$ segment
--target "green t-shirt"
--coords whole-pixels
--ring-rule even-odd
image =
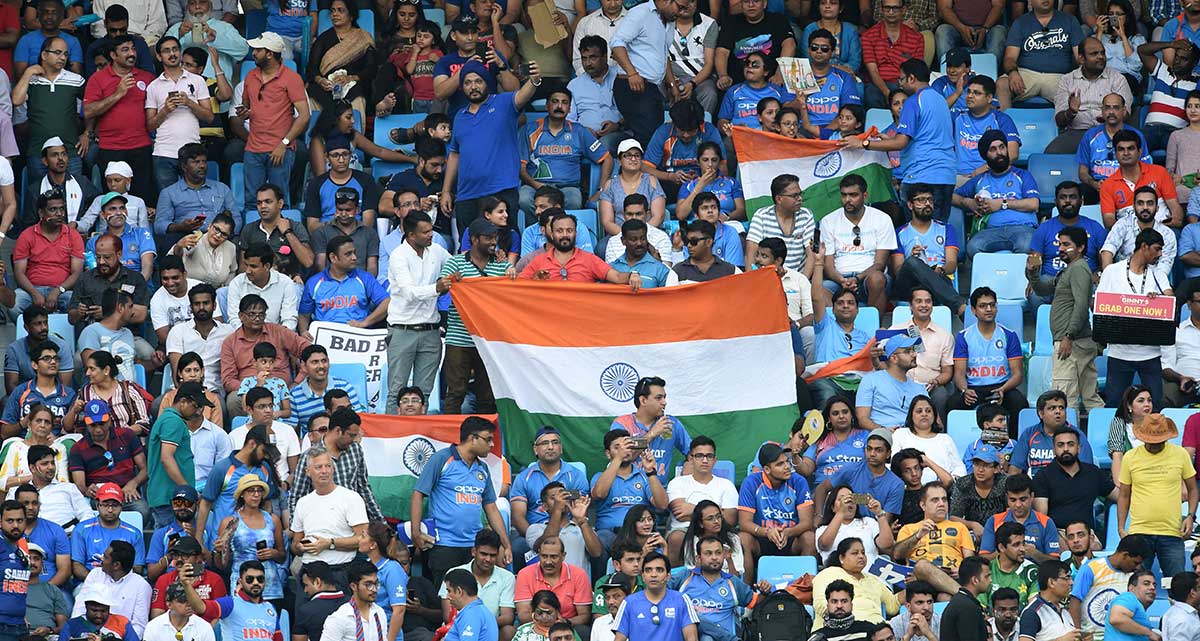
[[[41,75],[33,76],[29,84],[27,101],[29,129],[27,155],[33,157],[40,157],[42,146],[47,139],[58,136],[62,139],[70,156],[76,156],[75,144],[79,135],[79,123],[77,101],[83,99],[86,80],[65,68],[53,83]]]
[[[161,460],[162,443],[170,443],[176,446],[174,459],[188,485],[195,485],[194,461],[190,442],[191,433],[181,415],[172,406],[162,410],[150,430],[147,455],[148,477],[146,497],[150,507],[169,506],[177,483],[168,476]]]
[[[992,593],[1001,588],[1007,587],[1016,591],[1019,596],[1019,602],[1022,607],[1038,592],[1038,570],[1036,565],[1026,560],[1013,573],[1006,573],[1001,570],[997,559],[993,558],[990,563],[992,582],[991,593],[978,595],[978,600],[985,606],[990,607],[990,598]]]
[[[595,615],[604,615],[610,613],[606,605],[604,593],[600,588],[614,573],[610,573],[603,576],[594,582],[592,613]],[[635,591],[639,591],[645,588],[642,578],[636,576]]]
[[[491,276],[504,276],[509,266],[507,262],[492,260],[482,271],[469,259],[470,253],[454,255],[445,262],[439,276],[444,277],[456,272],[461,274],[464,279]],[[445,344],[458,347],[474,347],[473,341],[464,324],[455,305],[452,303],[449,309]]]

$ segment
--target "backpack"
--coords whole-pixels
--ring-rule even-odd
[[[813,623],[812,617],[801,602],[787,590],[777,590],[767,595],[763,595],[760,601],[755,604],[752,614],[743,630],[742,641],[807,641],[810,635]]]

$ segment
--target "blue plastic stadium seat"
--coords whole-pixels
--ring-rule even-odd
[[[573,215],[578,219],[579,227],[585,227],[590,230],[594,238],[600,238],[600,232],[597,211],[590,209],[579,209],[577,210],[569,210],[566,212]]]
[[[144,389],[147,388],[147,373],[144,365],[136,362],[134,366],[135,376],[135,382]]]
[[[373,157],[371,167],[371,175],[378,181],[385,181],[382,187],[386,187],[386,183],[385,179],[414,167],[412,163],[407,163],[387,161]]]
[[[343,379],[349,383],[356,391],[361,402],[366,403],[368,399],[367,388],[367,373],[366,366],[361,363],[335,363],[330,365],[329,372],[329,376]]]
[[[1036,325],[1035,332],[1034,349],[1033,353],[1036,355],[1053,355],[1053,341],[1049,322],[1051,305],[1043,304],[1038,307],[1036,314]]]
[[[1173,420],[1177,426],[1178,434],[1176,438],[1171,439],[1171,443],[1182,446],[1182,437],[1187,420],[1194,414],[1200,413],[1200,409],[1192,408],[1166,408],[1161,411],[1164,416]]]
[[[934,306],[932,313],[932,319],[933,323],[949,331],[952,327],[951,323],[952,315],[950,309],[944,306]],[[912,316],[911,308],[906,305],[894,308],[893,317],[893,325],[897,325],[903,323],[907,323],[911,320]]]
[[[762,556],[758,561],[758,578],[767,581],[777,588],[792,582],[807,573],[815,576],[817,572],[815,557],[807,556]]]
[[[445,26],[446,22],[445,12],[444,9],[436,8],[424,8],[423,11],[425,19],[436,24],[440,27]]]
[[[357,25],[365,31],[374,36],[375,27],[374,14],[372,10],[368,9],[360,9],[357,21]],[[318,35],[333,27],[332,26],[329,9],[323,9],[318,14],[318,25],[317,29]]]
[[[1039,396],[1053,387],[1052,382],[1052,366],[1053,356],[1039,355],[1035,354],[1029,359],[1026,377],[1027,390],[1026,396],[1031,406]]]
[[[1023,339],[1023,314],[1021,306],[1017,303],[1000,303],[998,307],[996,321],[1007,328],[1015,332]],[[978,322],[973,313],[972,308],[968,305],[966,308],[964,316],[964,328],[973,326]]]
[[[230,165],[230,188],[233,197],[236,210],[245,210],[244,177],[244,163],[238,162]]]
[[[214,159],[207,162],[206,178],[210,180],[218,181],[220,180],[219,165]]]
[[[1020,159],[1029,159],[1032,154],[1042,153],[1046,146],[1059,134],[1053,120],[1053,108],[1022,108],[1018,109],[1010,109],[1005,112],[1012,118],[1022,141],[1022,152],[1017,164],[1021,164]]]
[[[972,264],[971,292],[982,286],[988,286],[996,292],[999,303],[1016,303],[1024,305],[1026,298],[1025,293],[1027,282],[1024,275],[1027,255],[1015,253],[1004,254],[992,253],[981,253],[974,256]]]
[[[951,410],[947,418],[947,432],[954,442],[960,454],[965,453],[973,442],[979,438],[980,431],[977,424],[975,411],[969,410]]]
[[[377,145],[386,149],[393,149],[398,146],[390,140],[390,132],[396,128],[411,128],[425,119],[426,114],[397,114],[376,118],[374,125],[373,142]],[[403,145],[400,149],[411,149],[411,145]]]
[[[972,72],[977,75],[984,75],[990,78],[997,78],[998,64],[995,55],[991,53],[972,53],[971,58]]]
[[[860,305],[855,327],[862,330],[867,333],[873,338],[875,332],[881,328],[879,314],[876,308],[864,305]],[[826,307],[826,313],[829,317],[833,315],[832,307]]]
[[[1111,459],[1107,446],[1107,440],[1111,422],[1116,412],[1116,408],[1098,408],[1090,410],[1088,417],[1088,440],[1092,450],[1095,464],[1100,467],[1107,468],[1111,467]]]
[[[231,430],[235,430],[248,422],[249,418],[246,416],[239,416],[233,418],[231,422]]]
[[[1079,212],[1081,216],[1095,220],[1097,222],[1103,223],[1103,220],[1099,204],[1093,205],[1082,205]],[[1053,207],[1051,215],[1054,216],[1058,216],[1059,214],[1057,207]]]
[[[64,341],[71,353],[74,354],[76,350],[74,327],[70,324],[67,313],[53,313],[48,315],[49,330],[50,334]],[[16,339],[19,340],[27,336],[23,316],[17,318],[16,329]]]
[[[1040,201],[1043,206],[1051,206],[1055,200],[1055,187],[1061,182],[1068,180],[1077,180],[1078,166],[1074,156],[1069,154],[1056,154],[1034,153],[1028,157],[1028,171],[1033,175],[1039,191]]]
[[[872,108],[867,111],[865,125],[867,130],[873,126],[882,131],[891,125],[893,121],[892,115],[890,109]]]
[[[585,464],[579,461],[565,461],[564,459],[563,463],[569,466],[576,468],[580,474],[582,474],[585,479],[588,479],[587,472]]]
[[[119,516],[120,520],[126,524],[131,526],[139,531],[144,531],[144,522],[142,514],[134,510],[123,510]]]

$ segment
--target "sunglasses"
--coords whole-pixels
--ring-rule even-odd
[[[173,499],[171,503],[173,508],[181,508],[181,509],[194,507],[194,503],[185,499]]]
[[[854,235],[853,244],[856,248],[862,245],[861,228],[856,225],[851,229]]]
[[[243,581],[248,584],[259,584],[257,583],[265,584],[266,579],[264,575],[255,576],[253,575],[244,575],[242,578]]]
[[[812,52],[828,53],[832,51],[832,47],[828,45],[821,45],[813,44],[809,46],[809,50]]]
[[[703,236],[697,237],[688,237],[686,240],[687,245],[692,246],[697,245],[706,240],[711,240],[707,237]]]

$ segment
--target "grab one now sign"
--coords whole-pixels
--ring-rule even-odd
[[[1096,315],[1107,315],[1146,320],[1153,320],[1174,321],[1175,315],[1175,297],[1163,295],[1152,297],[1143,295],[1096,292],[1093,310]]]

